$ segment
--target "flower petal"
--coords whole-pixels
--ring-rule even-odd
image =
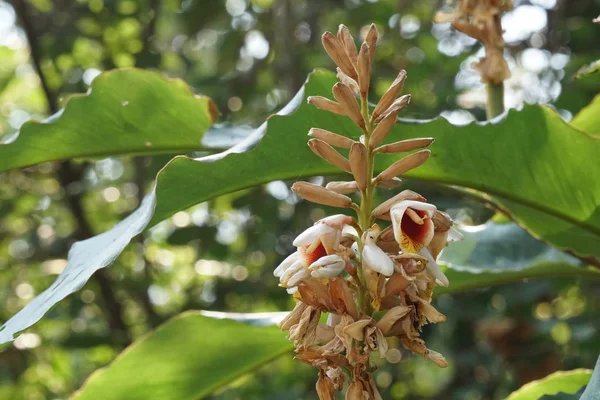
[[[392,275],[394,271],[394,266],[392,260],[377,246],[373,244],[368,244],[364,246],[363,251],[362,257],[363,265],[371,269],[388,277]]]
[[[438,281],[440,285],[445,287],[449,286],[449,281],[440,268],[436,261],[432,256],[430,252],[427,248],[423,248],[419,253],[421,255],[427,258],[428,262],[426,268],[429,273]]]
[[[329,255],[320,258],[308,267],[312,276],[316,278],[325,278],[329,279],[338,276],[345,268],[345,262],[340,256],[336,255]]]
[[[284,260],[281,263],[273,272],[274,276],[279,277],[281,277],[286,270],[294,263],[298,261],[299,253],[296,251],[289,256]]]
[[[289,279],[286,283],[286,286],[291,287],[297,286],[302,280],[307,278],[310,277],[310,273],[304,268],[303,268],[297,272],[292,276]]]
[[[458,230],[453,227],[451,227],[448,232],[448,236],[447,241],[450,243],[454,242],[461,241],[465,238],[464,237]]]

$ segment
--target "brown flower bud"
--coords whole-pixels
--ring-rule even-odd
[[[425,268],[427,264],[427,259],[419,254],[411,253],[407,253],[405,254],[401,254],[390,256],[394,263],[395,268],[397,272],[402,272],[402,269],[406,274],[413,275],[422,272]]]
[[[437,352],[428,349],[427,352],[427,357],[432,361],[438,366],[442,368],[446,368],[448,365],[448,363],[444,357],[444,356]]]
[[[341,194],[350,194],[355,192],[359,190],[358,185],[356,181],[343,182],[337,181],[334,181],[327,183],[326,188],[334,192]]]
[[[351,63],[356,65],[357,57],[357,51],[354,39],[351,34],[348,28],[344,24],[340,24],[338,30],[337,37],[340,42],[343,46],[346,53],[350,59]]]
[[[432,151],[428,150],[422,150],[417,152],[403,158],[395,162],[389,167],[378,175],[376,178],[378,180],[387,180],[399,175],[403,174],[413,169],[418,167],[424,163],[429,157]]]
[[[370,81],[371,73],[371,61],[369,51],[369,46],[365,43],[363,43],[360,48],[357,64],[358,78],[358,83],[362,97],[365,98],[367,97],[369,90]]]
[[[308,103],[311,104],[320,109],[340,115],[346,115],[346,112],[342,106],[338,103],[326,98],[322,96],[309,96],[307,100]]]
[[[387,115],[392,113],[397,114],[405,108],[409,104],[411,99],[411,94],[406,95],[402,96],[397,99],[392,103],[388,109],[383,112],[380,116],[375,119],[375,122],[378,122],[387,116]]]
[[[432,220],[434,224],[435,231],[442,232],[446,232],[453,226],[453,221],[451,217],[447,213],[437,210],[433,214]]]
[[[325,32],[322,36],[322,43],[326,51],[334,63],[347,75],[353,79],[356,79],[357,77],[356,71],[350,58],[346,52],[345,46],[330,32]]]
[[[351,78],[347,75],[338,67],[336,70],[337,70],[337,76],[340,81],[351,89],[356,96],[360,95],[360,93],[359,84],[355,80]]]
[[[389,212],[391,207],[395,204],[403,200],[412,200],[417,201],[426,202],[426,198],[417,193],[410,190],[404,190],[391,198],[382,203],[377,207],[373,210],[372,215],[378,218],[387,219],[389,220]]]
[[[360,190],[362,191],[366,189],[367,185],[367,150],[365,146],[361,143],[356,142],[353,143],[349,153],[350,165],[353,174]]]
[[[397,121],[397,113],[389,113],[381,120],[373,131],[369,139],[369,144],[370,148],[375,148],[383,141]]]
[[[426,317],[430,322],[434,323],[443,322],[447,320],[446,316],[441,313],[437,310],[428,302],[421,299],[417,305],[418,312]]]
[[[414,139],[409,139],[400,141],[390,144],[382,146],[374,150],[377,153],[389,153],[408,152],[420,148],[428,147],[430,145],[434,142],[434,138],[418,138]]]
[[[317,139],[324,141],[332,146],[343,148],[350,148],[354,142],[354,141],[348,138],[338,134],[329,131],[324,129],[316,128],[311,128],[308,135]]]
[[[340,82],[337,82],[333,87],[333,94],[335,98],[339,103],[345,111],[346,115],[350,117],[354,123],[360,127],[364,127],[365,123],[355,97],[354,96],[351,89],[347,86]]]
[[[387,180],[383,181],[379,181],[373,180],[376,184],[378,186],[382,188],[390,190],[395,188],[399,186],[402,182],[401,178],[395,177],[394,178]]]
[[[402,89],[407,75],[405,70],[401,70],[396,78],[393,82],[389,89],[384,94],[381,98],[379,102],[376,106],[371,117],[375,120],[389,108],[398,96]]]
[[[365,42],[368,46],[370,57],[371,63],[373,59],[375,54],[378,37],[377,29],[376,28],[375,24],[371,24],[365,38]]]
[[[347,172],[351,173],[351,168],[350,163],[347,159],[342,156],[334,149],[330,145],[323,141],[319,139],[312,139],[308,141],[309,148],[317,155],[326,161],[335,166]]]
[[[400,338],[401,343],[406,349],[411,351],[416,354],[421,355],[426,355],[427,351],[428,351],[425,345],[423,340],[418,338],[414,339],[411,339],[407,337]]]
[[[292,189],[297,195],[309,201],[320,204],[336,207],[351,207],[352,201],[349,197],[330,191],[323,187],[305,182],[297,182],[293,184]]]

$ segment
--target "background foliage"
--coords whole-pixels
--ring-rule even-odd
[[[381,95],[400,67],[410,72],[406,90],[414,95],[405,117],[427,119],[441,114],[457,124],[484,118],[484,90],[470,64],[481,46],[446,26],[430,23],[439,1],[378,1],[208,0],[202,1],[144,0],[0,1],[0,136],[9,143],[25,120],[47,118],[76,94],[86,92],[99,73],[116,67],[137,67],[160,71],[170,77],[183,79],[196,92],[211,97],[221,112],[220,122],[257,126],[287,103],[315,67],[332,67],[319,42],[320,33],[345,22],[355,34],[372,21],[383,33],[374,70],[383,82],[372,90],[375,96]],[[230,193],[174,214],[163,213],[153,228],[134,240],[109,270],[100,270],[82,290],[53,308],[47,316],[0,354],[0,399],[66,399],[95,370],[110,363],[126,345],[173,316],[190,309],[245,312],[290,310],[292,303],[271,276],[272,268],[290,252],[293,236],[329,211],[299,201],[288,189],[295,176],[290,179]],[[0,320],[7,320],[52,282],[66,263],[67,251],[73,242],[107,230],[134,210],[151,188],[156,173],[176,154],[203,156],[238,142],[249,134],[251,129],[229,129],[226,135],[203,135],[207,117],[191,113],[193,101],[208,103],[206,99],[193,99],[180,82],[157,89],[165,81],[152,75],[136,86],[154,88],[146,93],[127,90],[139,74],[121,77],[104,96],[122,99],[120,105],[136,118],[123,127],[81,117],[111,115],[110,104],[92,103],[93,95],[70,104],[83,104],[76,119],[88,122],[85,133],[94,132],[95,143],[76,143],[75,161],[48,162],[18,170],[10,169],[63,158],[60,125],[55,125],[57,140],[47,144],[33,139],[40,125],[26,124],[19,139],[0,151],[0,213]],[[380,369],[376,377],[385,399],[503,399],[520,386],[557,370],[592,368],[600,351],[597,283],[580,269],[573,274],[537,273],[556,277],[458,293],[439,294],[436,306],[449,320],[424,332],[431,346],[447,355],[451,366],[444,371],[415,357]],[[504,18],[512,77],[507,83],[507,104],[514,108],[526,103],[553,103],[562,117],[569,120],[600,91],[599,78],[572,79],[576,70],[596,59],[600,29],[589,22],[598,12],[598,4],[590,0],[515,0],[515,10]],[[540,270],[582,262],[541,242],[473,199],[473,194],[419,180],[406,182],[465,225],[467,239],[444,257],[454,265],[532,277]],[[211,394],[215,399],[313,399],[314,370],[291,360],[291,353]],[[14,161],[15,152],[4,151],[29,136],[40,157]],[[156,135],[132,144],[111,141],[119,131],[137,129],[147,132],[150,126]],[[158,123],[167,117],[144,111],[151,107],[167,114],[196,136],[176,136]],[[108,157],[115,148],[161,146],[158,154]],[[182,96],[175,111],[160,103],[170,96]],[[584,113],[575,122],[580,129],[593,129]],[[496,144],[481,142],[481,153],[499,150]],[[278,176],[271,165],[260,182]],[[115,78],[113,73],[100,76],[94,86]],[[582,169],[580,179],[594,181],[590,171]],[[578,157],[579,149],[564,149],[565,156]],[[527,275],[518,269],[534,265],[537,269]],[[198,351],[192,342],[178,352]],[[557,116],[550,126],[562,126]],[[437,141],[434,153],[444,151]]]

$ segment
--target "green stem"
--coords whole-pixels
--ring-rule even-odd
[[[361,191],[361,200],[360,207],[358,211],[358,224],[363,233],[367,231],[370,227],[373,193],[374,188],[372,182],[374,166],[374,155],[368,144],[371,133],[373,129],[369,114],[368,101],[366,96],[361,96],[361,113],[365,122],[365,128],[363,129],[364,137],[364,142],[367,149],[367,185],[365,189]],[[367,288],[362,267],[362,255],[364,244],[362,237],[359,237],[358,243],[360,259],[360,263],[357,269],[358,276],[360,280],[359,285],[359,306],[361,310],[369,315],[373,312],[369,301]]]
[[[504,83],[497,84],[489,82],[486,86],[487,95],[486,112],[488,120],[493,118],[503,113],[504,111]]]

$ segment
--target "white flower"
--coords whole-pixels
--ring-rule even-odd
[[[321,244],[327,254],[332,254],[339,248],[339,244],[342,236],[342,231],[332,227],[323,223],[317,223],[306,230],[296,237],[293,243],[293,246],[305,248],[307,253],[313,253]]]
[[[274,276],[279,277],[281,277],[287,269],[288,269],[294,264],[299,261],[299,255],[298,251],[296,251],[289,256],[283,261],[281,263],[274,271]]]
[[[394,266],[392,261],[386,253],[378,247],[376,243],[379,232],[379,228],[369,230],[365,236],[365,241],[362,256],[362,262],[364,266],[373,270],[387,277],[391,276],[394,271]]]
[[[402,251],[408,253],[417,253],[423,248],[429,245],[433,237],[434,231],[434,225],[431,219],[436,209],[434,205],[422,202],[409,200],[403,200],[391,207],[390,213],[394,232],[394,236]]]
[[[340,256],[334,254],[322,257],[310,265],[308,268],[312,277],[317,278],[325,278],[330,279],[335,277],[339,275],[345,269],[346,263]]]
[[[426,258],[427,258],[427,263],[426,268],[429,274],[442,286],[448,287],[449,283],[449,280],[442,271],[430,252],[428,248],[424,248],[418,253]]]

